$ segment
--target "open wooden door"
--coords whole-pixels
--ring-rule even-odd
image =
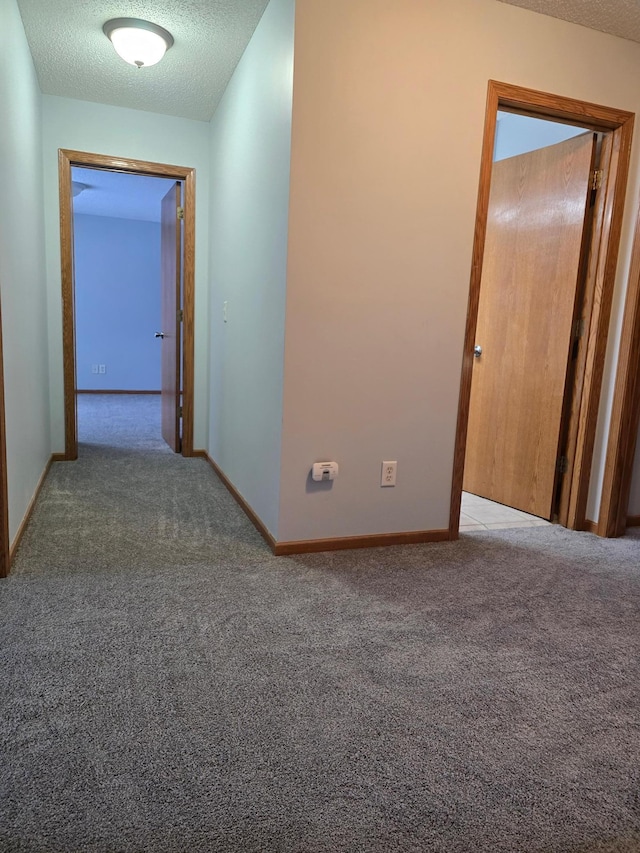
[[[181,207],[181,183],[177,182],[162,199],[161,216],[161,254],[162,328],[161,385],[161,404],[162,436],[169,446],[177,453],[181,451],[181,318],[182,230]]]
[[[592,171],[595,159],[595,134],[588,133],[546,148],[497,162],[493,167],[478,316],[463,485],[464,490],[550,520],[552,514],[559,459],[568,371],[571,355],[585,227],[589,210]]]

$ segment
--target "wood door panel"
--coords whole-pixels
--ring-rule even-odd
[[[562,143],[495,163],[492,175],[476,337],[484,352],[474,362],[463,489],[545,518],[551,518],[568,365],[576,303],[577,285],[595,146],[593,134],[587,133]]]
[[[162,437],[175,452],[180,452],[181,448],[180,419],[179,408],[181,404],[181,376],[180,372],[181,350],[181,326],[178,315],[181,303],[181,222],[178,216],[181,200],[181,184],[177,182],[162,199],[161,219],[161,310],[163,338],[161,342],[162,351],[161,362],[161,407]]]

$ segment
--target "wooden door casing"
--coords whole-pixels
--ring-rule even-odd
[[[552,515],[559,447],[576,306],[576,296],[590,191],[590,179],[595,153],[594,134],[586,133],[562,143],[495,163],[492,176],[475,342],[482,346],[482,354],[474,363],[469,415],[463,489],[547,519]]]
[[[65,430],[63,454],[53,454],[59,460],[75,460],[78,454],[76,394],[74,293],[73,270],[73,212],[71,182],[71,168],[76,166],[172,179],[182,182],[184,218],[183,223],[182,365],[182,456],[194,456],[195,292],[195,233],[196,177],[194,168],[65,149],[58,151],[59,181],[63,357]]]
[[[175,453],[181,452],[181,416],[180,412],[181,400],[181,322],[179,314],[181,307],[181,221],[178,214],[181,204],[181,185],[177,181],[162,199],[161,218],[161,311],[163,337],[161,343],[161,418],[163,438]]]

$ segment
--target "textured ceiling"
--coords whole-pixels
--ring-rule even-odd
[[[42,92],[62,96],[207,121],[211,118],[231,76],[266,7],[268,0],[17,0]],[[136,17],[151,21],[169,30],[176,40],[159,65],[139,70],[120,59],[102,30],[103,22],[116,17]]]
[[[206,121],[210,120],[232,74],[269,0],[17,0],[42,91],[46,93]],[[507,3],[635,41],[640,42],[640,2],[636,0],[499,0]],[[139,70],[120,60],[102,31],[103,22],[113,17],[138,17],[160,24],[173,34],[176,42],[159,65]]]
[[[72,167],[72,180],[88,187],[73,199],[74,213],[159,222],[160,216],[161,200],[175,181],[168,179],[76,167]]]
[[[636,0],[499,0],[506,3],[584,26],[640,43],[640,3]]]

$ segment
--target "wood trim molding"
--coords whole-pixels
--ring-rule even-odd
[[[259,517],[237,490],[221,469],[205,450],[196,450],[192,455],[206,460],[234,499],[266,541],[275,556],[289,556],[297,554],[378,547],[448,541],[459,538],[457,528],[452,538],[449,530],[417,531],[338,538],[277,542]]]
[[[336,538],[312,540],[301,540],[286,542],[276,542],[274,552],[275,556],[283,556],[340,550],[345,550],[419,544],[450,541],[451,537],[449,529],[418,531]]]
[[[605,247],[609,234],[609,220],[606,216],[608,208],[607,202],[610,197],[612,156],[614,147],[613,134],[609,132],[602,137],[598,167],[603,173],[605,183],[596,196],[592,217],[585,240],[582,262],[584,266],[579,274],[575,319],[584,323],[586,332],[581,340],[575,361],[570,365],[567,389],[573,391],[565,396],[567,420],[563,424],[566,431],[562,445],[565,449],[564,454],[568,462],[568,470],[560,481],[560,496],[558,508],[558,521],[562,526],[571,527],[576,524],[580,473],[587,456],[579,450],[579,437],[584,426],[581,420],[584,389],[593,367],[595,332],[598,324],[593,322],[598,311],[602,279],[601,249]]]
[[[10,549],[10,537],[8,511],[7,453],[6,442],[4,384],[3,352],[2,337],[2,319],[0,311],[0,578],[8,577],[11,562]]]
[[[584,524],[584,531],[594,534],[598,534],[598,526],[596,522],[588,520],[586,520]]]
[[[77,423],[77,413],[75,401],[76,371],[75,339],[74,274],[74,256],[73,209],[71,179],[71,159],[60,149],[58,155],[59,179],[59,202],[61,254],[63,357],[64,405],[65,440],[65,459],[72,460],[77,459],[78,452]]]
[[[41,475],[33,495],[10,549],[10,562],[13,563],[14,558],[33,513],[34,509],[43,486],[51,467],[54,462],[66,461],[64,454],[53,454],[47,463],[44,470]]]
[[[613,133],[613,145],[610,184],[607,188],[600,255],[597,266],[595,291],[593,295],[593,308],[587,344],[587,363],[583,398],[581,405],[575,466],[578,475],[573,478],[569,514],[569,527],[579,530],[586,514],[592,460],[601,394],[621,231],[624,203],[628,174],[634,120],[632,115],[627,122]],[[605,461],[605,481],[611,476]],[[598,521],[598,534],[603,535]],[[601,496],[604,501],[606,485]]]
[[[275,553],[276,543],[275,539],[252,508],[245,500],[214,460],[209,455],[205,450],[195,450],[192,455],[195,457],[202,458],[210,465],[217,476],[236,502],[247,516],[257,530],[262,536],[272,551]]]
[[[495,84],[490,80],[487,97],[477,204],[469,295],[463,353],[462,368],[454,454],[449,530],[450,537],[458,536],[469,415],[470,411],[471,387],[473,368],[473,353],[478,313],[483,258],[486,235],[491,179],[499,97]]]
[[[182,340],[183,352],[182,375],[182,403],[183,409],[182,432],[182,456],[193,456],[194,429],[195,335],[195,207],[196,203],[195,170],[191,169],[184,174],[184,187],[183,278],[183,321]]]
[[[640,527],[640,515],[632,515],[627,517],[626,522],[626,527]]]
[[[77,459],[76,365],[75,359],[73,236],[73,214],[71,184],[71,166],[79,166],[174,179],[184,182],[184,195],[183,334],[182,393],[183,419],[182,456],[193,456],[195,325],[195,169],[186,167],[65,149],[58,151],[63,325],[63,357],[65,425],[65,460]]]
[[[640,383],[638,379],[638,366],[640,362],[640,207],[637,216],[626,295],[609,433],[602,495],[598,525],[600,536],[621,536],[628,523],[627,514],[640,418]]]
[[[584,371],[584,382],[576,424],[575,457],[572,471],[567,526],[571,529],[584,529],[586,507],[606,348],[621,230],[634,120],[632,113],[490,80],[488,86],[468,307],[464,343],[452,481],[449,533],[452,538],[457,531],[459,523],[473,364],[473,350],[478,311],[483,256],[486,233],[497,109],[543,118],[555,118],[601,132],[612,132],[613,153],[605,208],[604,238],[601,242],[593,312],[589,329],[587,362]]]
[[[76,394],[81,395],[161,395],[161,390],[122,390],[86,389],[76,389]]]

